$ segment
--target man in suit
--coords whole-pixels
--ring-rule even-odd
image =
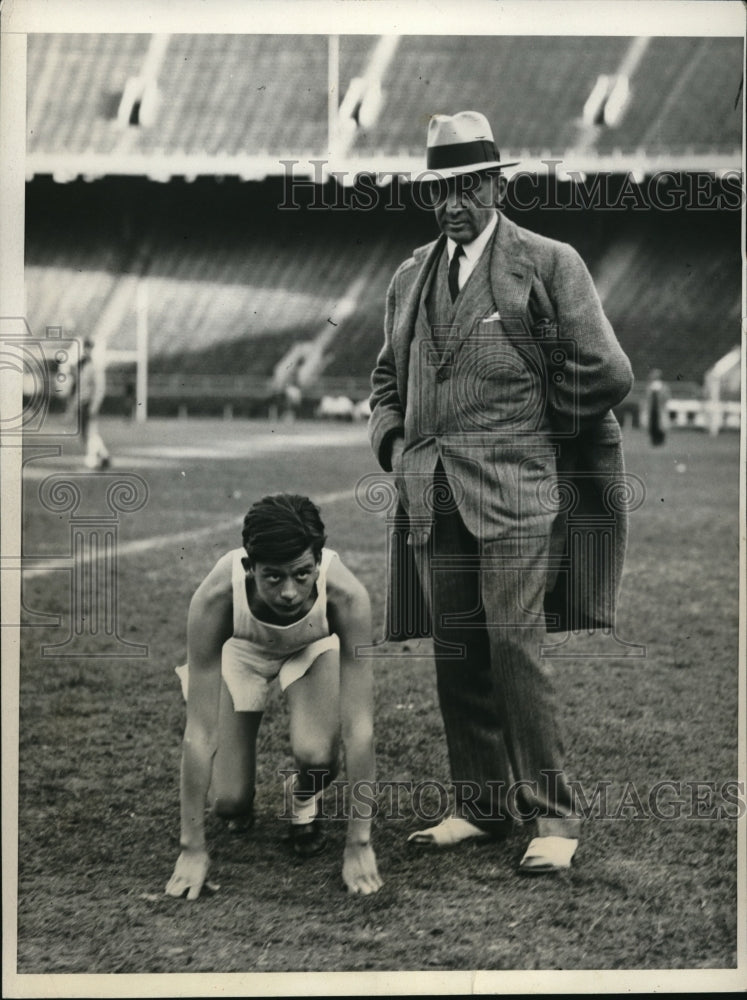
[[[439,701],[445,728],[457,812],[436,826],[410,836],[417,843],[448,847],[465,839],[506,836],[515,817],[535,821],[536,832],[519,866],[523,873],[551,872],[570,866],[581,828],[564,768],[564,752],[549,662],[539,654],[546,632],[547,600],[558,550],[557,529],[563,522],[558,470],[574,470],[598,498],[610,474],[621,472],[620,432],[611,410],[631,390],[632,371],[605,315],[587,269],[575,249],[518,227],[498,210],[506,182],[490,126],[484,115],[468,111],[432,117],[428,128],[427,170],[429,194],[441,236],[399,266],[388,289],[384,344],[372,376],[370,439],[381,468],[394,472],[401,508],[406,512],[408,549],[416,566],[434,641]],[[609,624],[624,546],[622,532],[604,586],[568,587],[582,595],[583,611],[564,608],[554,626]],[[418,604],[415,594],[399,593],[400,602]]]

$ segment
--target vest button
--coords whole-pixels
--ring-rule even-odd
[[[436,380],[438,383],[442,383],[448,380],[450,374],[447,368],[442,368],[437,371],[436,376]]]

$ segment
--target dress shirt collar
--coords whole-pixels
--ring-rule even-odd
[[[476,263],[490,239],[496,227],[498,220],[498,213],[494,210],[491,220],[477,237],[470,243],[463,244],[466,259],[471,264]],[[447,240],[447,253],[449,262],[450,262],[457,244],[450,236]]]

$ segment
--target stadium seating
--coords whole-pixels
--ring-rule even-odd
[[[54,186],[32,198],[27,235],[27,295],[31,328],[36,332],[71,319],[79,332],[105,336],[110,346],[128,350],[135,348],[135,290],[138,277],[147,276],[149,345],[154,370],[171,371],[177,363],[183,370],[233,371],[232,360],[250,367],[255,375],[267,376],[292,343],[309,339],[337,322],[338,305],[361,273],[368,277],[344,329],[356,328],[358,314],[379,311],[390,272],[413,245],[413,227],[388,232],[370,221],[366,213],[268,212],[268,207],[282,199],[282,190],[264,185],[210,185],[212,194],[192,185],[182,185],[178,194],[172,186],[165,205],[163,188],[133,191],[131,182],[110,181],[105,184]],[[80,203],[95,197],[104,204],[133,205],[124,211],[131,234],[128,242],[118,240],[119,225],[101,228],[96,212],[81,213]],[[54,200],[54,214],[44,211],[49,199]],[[178,219],[173,215],[174,204],[182,210]],[[111,193],[99,194],[102,185]]]
[[[217,35],[174,35],[170,38],[159,79],[162,109],[157,128],[141,130],[137,145],[144,152],[254,153],[284,155],[291,149],[304,156],[322,153],[326,141],[327,101],[327,42],[325,36]]]
[[[148,45],[149,35],[31,34],[28,41],[27,72],[28,83],[27,152],[66,153],[93,151],[111,154],[119,141],[120,131],[116,126],[117,111],[127,79],[139,73]]]
[[[660,367],[669,381],[700,381],[708,365],[728,351],[738,339],[740,309],[738,235],[728,242],[718,230],[709,232],[707,223],[696,226],[692,217],[672,225],[669,232],[657,219],[658,226],[640,227],[644,231],[630,236],[632,253],[626,265],[620,270],[605,297],[605,307],[630,357],[639,381],[654,367]],[[671,253],[676,245],[679,253]]]
[[[141,74],[149,44],[149,35],[30,35],[28,51],[29,84],[28,152],[74,152],[169,154],[174,153],[268,155],[280,157],[324,156],[327,152],[327,37],[322,35],[170,35],[158,74],[158,103],[154,127],[118,128],[117,113],[127,81]],[[365,36],[345,40],[340,52],[340,81],[343,88],[364,62],[373,39]]]
[[[324,156],[327,152],[327,37],[323,35],[171,35],[168,40],[158,74],[159,101],[153,125],[122,130],[116,123],[120,100],[128,80],[141,74],[149,47],[149,35],[33,35],[29,36],[28,152],[121,152],[292,157]],[[377,154],[419,156],[429,115],[471,106],[488,114],[502,150],[516,155],[557,155],[575,147],[583,108],[600,74],[617,74],[632,40],[618,37],[403,36],[382,82],[384,102],[376,123],[356,133],[351,154],[365,158]],[[742,59],[740,38],[653,38],[630,77],[631,97],[618,126],[599,129],[593,138],[598,153],[645,151],[648,155],[719,151],[732,152],[740,148],[741,105],[737,100]],[[340,38],[340,98],[353,76],[364,74],[375,38],[369,35]]]
[[[602,129],[598,141],[599,152],[644,150],[647,155],[665,155],[685,151],[706,153],[716,150],[729,151],[741,149],[742,101],[738,100],[742,67],[741,40],[737,38],[653,38],[631,82],[632,94],[629,105],[618,127]]]
[[[683,213],[673,216],[636,217],[633,224],[611,226],[603,239],[589,237],[583,217],[569,213],[553,227],[541,218],[515,220],[548,235],[567,240],[583,254],[602,293],[604,307],[632,363],[638,381],[643,383],[650,368],[660,367],[668,380],[699,384],[708,365],[728,351],[739,338],[740,294],[739,220],[736,212],[728,219]],[[387,275],[381,271],[373,276],[370,292],[354,317],[342,326],[331,348],[332,356],[326,373],[340,374],[354,366],[364,370],[371,367],[380,346]]]
[[[276,211],[284,196],[279,178],[245,183],[219,177],[155,184],[144,176],[60,185],[38,176],[28,187],[27,248],[27,312],[33,331],[73,322],[78,333],[96,333],[118,349],[135,347],[135,293],[139,278],[147,276],[151,371],[224,374],[245,371],[266,379],[291,346],[334,328],[325,348],[323,375],[365,382],[381,343],[383,302],[391,272],[412,248],[434,236],[433,219],[410,206],[405,212]],[[383,105],[378,119],[352,134],[349,155],[364,162],[383,156],[421,157],[428,115],[472,105],[489,115],[503,155],[559,156],[583,142],[600,154],[675,157],[683,152],[731,154],[739,146],[741,41],[735,38],[654,38],[639,46],[640,57],[630,70],[630,101],[616,126],[583,125],[582,110],[600,74],[616,74],[630,57],[632,39],[612,37],[433,36],[402,36],[382,81]],[[177,154],[265,156],[278,161],[327,155],[327,39],[321,35],[171,35],[158,54],[158,99],[153,125],[125,126],[117,121],[127,83],[139,78],[154,49],[149,35],[34,35],[28,39],[28,151],[43,154],[97,153],[110,155],[114,170],[123,152],[155,158]],[[705,369],[733,345],[739,330],[738,213],[560,211],[516,212],[515,221],[574,244],[588,263],[640,381],[654,365],[670,380],[700,381]],[[378,38],[361,34],[339,39],[340,98],[368,66]],[[356,301],[341,307],[354,288]]]
[[[452,113],[467,106],[487,114],[503,154],[558,152],[573,144],[576,121],[597,75],[615,63],[627,40],[615,38],[575,38],[475,36],[451,37],[425,37],[407,36],[402,39],[391,72],[383,84],[387,100],[376,126],[358,137],[354,150],[362,154],[382,151],[390,155],[405,152],[421,156],[428,119],[432,113]]]
[[[366,379],[381,344],[384,300],[391,273],[412,249],[435,235],[431,216],[411,207],[405,212],[266,212],[280,194],[270,183],[251,185],[170,186],[166,205],[162,188],[135,193],[130,182],[110,182],[117,198],[106,195],[102,202],[143,203],[129,246],[117,241],[115,227],[102,230],[95,213],[85,216],[77,210],[80,198],[93,197],[96,185],[55,187],[56,215],[34,210],[30,215],[27,239],[29,319],[35,331],[73,319],[79,332],[96,332],[102,322],[111,347],[131,349],[135,346],[135,283],[139,268],[148,277],[150,352],[154,371],[231,373],[235,368],[266,378],[293,343],[309,340],[338,323],[325,354],[324,376]],[[650,212],[625,214],[539,211],[513,214],[518,223],[573,244],[588,262],[608,312],[641,380],[653,365],[664,369],[666,378],[700,381],[706,368],[733,346],[739,327],[739,213]],[[341,318],[339,306],[359,276],[364,276],[350,314]],[[65,212],[65,193],[72,203]]]

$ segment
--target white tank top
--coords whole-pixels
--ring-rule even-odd
[[[272,624],[258,620],[251,612],[246,591],[246,572],[241,562],[246,556],[245,550],[241,548],[232,551],[233,617],[233,638],[240,639],[264,657],[283,659],[307,646],[312,642],[330,635],[327,612],[326,574],[332,559],[338,557],[336,552],[325,547],[322,551],[319,575],[317,581],[317,598],[307,614],[298,621],[285,626]]]

